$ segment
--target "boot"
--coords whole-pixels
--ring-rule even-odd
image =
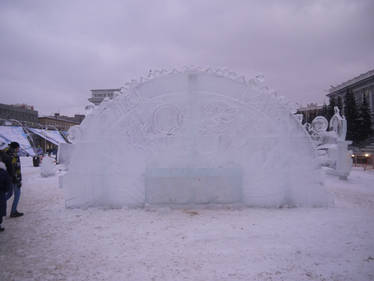
[[[11,218],[20,217],[24,215],[24,213],[21,213],[17,211],[15,212],[10,214],[10,216]]]

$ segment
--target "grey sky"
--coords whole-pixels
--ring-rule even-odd
[[[24,1],[2,0],[0,4],[0,104],[26,103],[35,106],[41,115],[59,112],[63,114],[82,113],[90,94],[89,89],[121,87],[129,80],[145,75],[151,69],[171,69],[190,65],[218,67],[226,67],[250,78],[257,73],[264,73],[266,84],[291,101],[303,104],[314,102],[323,103],[328,86],[338,84],[374,68],[374,0],[336,1],[331,0],[321,1],[260,1],[239,0],[227,1],[179,0],[89,1]]]

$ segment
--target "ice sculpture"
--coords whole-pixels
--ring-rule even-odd
[[[347,179],[352,167],[352,162],[351,153],[348,149],[348,145],[352,143],[351,141],[345,141],[347,130],[347,122],[345,118],[341,116],[338,107],[334,107],[334,114],[329,123],[325,117],[317,116],[312,122],[310,130],[312,138],[316,143],[316,148],[322,165],[329,168],[327,171],[332,174],[339,176],[342,179]],[[329,125],[330,131],[327,131]]]
[[[334,114],[331,119],[330,122],[330,130],[336,133],[337,139],[337,140],[341,141],[345,141],[347,130],[347,122],[345,118],[340,115],[340,112],[338,107],[336,105],[334,108]]]
[[[42,160],[40,167],[40,173],[42,177],[47,177],[54,176],[56,173],[56,168],[54,160],[48,156],[45,156]]]
[[[295,206],[327,206],[329,200],[320,177],[320,167],[311,144],[311,138],[290,112],[285,101],[270,93],[269,89],[263,86],[261,77],[247,81],[244,77],[228,71],[196,68],[187,68],[182,71],[152,71],[147,77],[126,84],[121,95],[110,101],[102,102],[82,123],[74,141],[74,148],[68,173],[62,178],[67,207],[105,206],[110,207],[155,205],[228,204],[268,207]]]

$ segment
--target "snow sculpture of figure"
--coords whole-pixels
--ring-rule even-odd
[[[328,122],[326,118],[322,116],[318,116],[314,118],[310,126],[308,126],[309,130],[309,134],[310,133],[313,140],[317,143],[321,143],[322,141],[322,137],[328,128],[329,123]]]
[[[122,94],[112,100],[101,103],[80,125],[79,136],[74,139],[74,147],[69,170],[62,178],[67,207],[103,206],[107,207],[140,206],[147,204],[167,205],[214,204],[238,204],[248,206],[275,207],[288,206],[327,206],[330,198],[324,188],[320,174],[321,170],[311,143],[310,137],[293,115],[285,103],[270,92],[259,79],[248,80],[230,71],[195,68],[187,68],[181,71],[151,71],[148,76],[126,84]]]
[[[48,156],[45,156],[42,161],[41,165],[40,166],[40,172],[42,177],[46,177],[53,176],[56,174],[56,167],[53,159]]]
[[[312,138],[317,141],[317,151],[323,166],[329,167],[329,172],[338,176],[342,179],[347,179],[352,167],[352,160],[350,156],[351,154],[348,150],[348,146],[351,142],[345,140],[347,129],[347,122],[345,118],[340,115],[339,108],[335,106],[334,109],[335,113],[331,119],[329,125],[330,131],[326,131],[328,122],[323,116],[318,116],[312,121],[318,123],[324,119],[324,124],[318,132],[318,130],[314,130],[315,135],[312,134]]]
[[[321,132],[326,131],[328,127],[328,123],[327,119],[322,116],[317,116],[312,122],[312,127],[314,131],[318,133]]]

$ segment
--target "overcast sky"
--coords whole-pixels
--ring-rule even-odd
[[[150,69],[171,69],[191,65],[216,68],[225,67],[251,78],[257,73],[262,73],[265,77],[266,84],[291,101],[303,104],[314,102],[323,103],[328,88],[374,68],[374,0],[283,1],[217,0],[188,0],[80,1],[42,1],[0,0],[0,104],[26,103],[34,106],[42,115],[57,112],[64,114],[84,113],[84,105],[89,105],[90,89],[122,87],[127,81],[147,74]]]

